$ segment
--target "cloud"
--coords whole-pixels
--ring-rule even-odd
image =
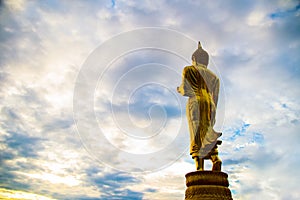
[[[210,54],[211,59],[209,67],[220,74],[224,90],[223,102],[220,102],[218,120],[225,123],[219,126],[223,133],[220,154],[223,161],[223,170],[229,174],[230,186],[234,199],[298,199],[300,195],[298,191],[298,179],[300,175],[295,166],[299,165],[299,138],[298,134],[300,117],[299,92],[299,1],[277,1],[272,2],[248,1],[241,3],[234,1],[227,2],[217,1],[212,2],[202,1],[145,1],[141,3],[134,1],[98,1],[86,2],[76,1],[71,4],[66,1],[1,1],[0,24],[0,84],[1,114],[0,118],[1,158],[0,177],[1,187],[28,191],[59,199],[108,199],[112,196],[117,199],[182,199],[184,194],[184,174],[195,169],[187,152],[183,152],[173,165],[169,164],[158,172],[137,174],[110,169],[103,163],[94,160],[93,152],[87,152],[82,145],[81,139],[76,133],[76,124],[73,120],[72,108],[74,87],[77,75],[84,61],[95,48],[114,35],[136,28],[153,26],[174,29],[202,42],[203,46]],[[183,66],[188,62],[169,52],[147,49],[123,55],[111,64],[95,92],[95,114],[108,135],[114,139],[109,141],[121,149],[133,152],[145,148],[150,151],[161,149],[167,143],[173,140],[180,120],[185,118],[172,91],[180,83]],[[164,127],[166,133],[160,142],[144,142],[129,141],[114,125],[109,112],[112,106],[120,120],[126,119],[129,108],[131,117],[136,124],[145,125],[152,119],[161,122],[163,115],[167,121]],[[115,163],[126,167],[128,160],[119,160],[121,155],[111,151],[108,143],[99,142],[103,150],[103,156]],[[148,85],[133,93],[136,85],[151,80],[162,85]],[[182,149],[186,148],[184,138],[175,144]],[[154,158],[150,164],[155,164],[162,156]],[[178,96],[180,102],[184,104],[186,99]],[[114,97],[111,102],[111,92],[115,89]],[[188,140],[188,132],[185,128],[185,139]],[[154,104],[153,113],[147,113]],[[173,41],[176,45],[182,46],[178,41]],[[104,70],[107,66],[98,66]],[[207,168],[211,165],[206,163]]]
[[[36,198],[43,200],[52,200],[52,198],[49,198],[45,196],[34,194],[26,192],[13,190],[4,189],[0,189],[0,198],[5,200],[6,199],[11,199],[11,198],[15,199],[19,199],[28,200]]]
[[[140,181],[131,176],[127,175],[128,174],[118,172],[108,173],[102,175],[98,175],[97,169],[92,169],[88,171],[88,180],[89,180],[99,188],[101,188],[102,196],[101,194],[101,199],[106,199],[117,198],[122,199],[126,197],[128,199],[142,199],[143,195],[143,193],[128,189],[128,185],[129,186],[133,184],[138,184],[141,182]]]

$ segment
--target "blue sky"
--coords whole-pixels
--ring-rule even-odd
[[[181,73],[184,66],[190,64],[190,56],[196,48],[198,39],[210,55],[210,67],[222,80],[216,128],[223,132],[220,156],[223,161],[223,171],[228,173],[233,198],[238,200],[257,199],[300,199],[299,184],[300,173],[295,166],[300,164],[299,136],[300,122],[299,81],[300,47],[300,1],[284,0],[264,1],[182,1],[135,1],[131,0],[99,1],[43,1],[5,0],[0,2],[0,150],[0,197],[4,197],[10,192],[21,193],[24,199],[31,199],[33,194],[45,199],[183,199],[185,188],[185,174],[195,169],[187,150],[189,138],[185,115],[185,98],[176,94],[176,87],[181,83]],[[151,30],[158,35],[148,35],[144,42],[157,48],[140,48],[130,49],[124,54],[117,54],[134,43],[119,40],[124,36],[142,43],[144,38],[136,37],[139,32],[151,34]],[[207,161],[206,169],[212,165]],[[110,62],[103,67],[102,62]],[[92,96],[88,100],[84,94]],[[89,113],[87,109],[92,108],[93,112]],[[90,85],[93,81],[95,88]]]

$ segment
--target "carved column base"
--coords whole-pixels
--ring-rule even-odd
[[[185,175],[186,179],[186,184],[187,188],[185,192],[185,200],[232,200],[231,192],[229,188],[228,176],[227,174],[223,172],[209,171],[194,171],[196,172],[191,172]]]

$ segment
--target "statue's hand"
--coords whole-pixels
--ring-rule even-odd
[[[185,95],[184,94],[182,87],[177,87],[177,92],[181,94],[181,95]]]
[[[184,89],[182,85],[178,87],[177,88],[177,92],[181,94],[183,96],[187,96]]]

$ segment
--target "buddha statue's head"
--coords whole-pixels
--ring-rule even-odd
[[[193,65],[199,65],[201,64],[206,66],[206,68],[209,62],[209,56],[207,52],[202,48],[200,41],[198,43],[198,48],[192,55],[192,59]]]

